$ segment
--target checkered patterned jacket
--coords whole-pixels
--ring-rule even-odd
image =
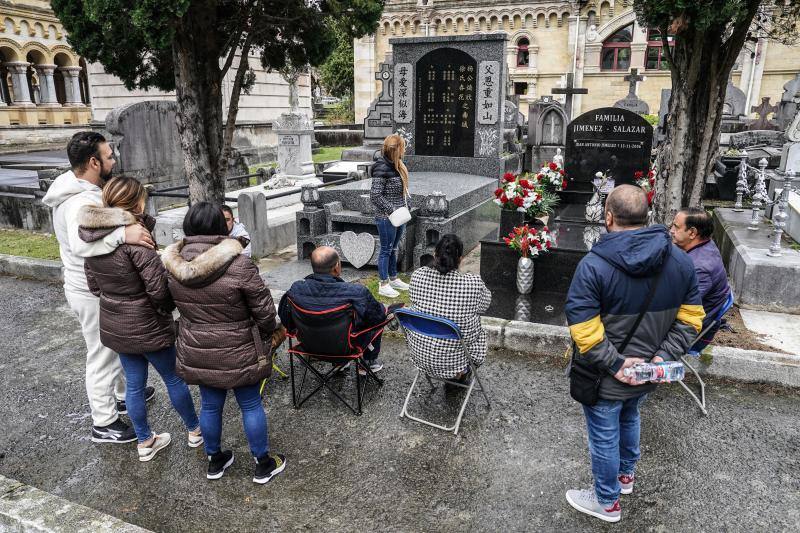
[[[451,320],[459,326],[473,364],[480,365],[485,360],[487,349],[486,333],[482,329],[479,315],[487,311],[491,301],[491,293],[479,276],[474,274],[452,271],[445,275],[430,267],[421,267],[413,273],[410,283],[410,300],[414,310]],[[408,332],[408,341],[413,362],[419,369],[432,375],[444,378],[452,378],[467,367],[467,361],[460,344],[456,341],[433,339]]]

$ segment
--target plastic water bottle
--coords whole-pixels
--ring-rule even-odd
[[[671,361],[669,362],[645,363],[636,364],[631,367],[624,369],[623,374],[627,377],[633,377],[636,381],[643,382],[655,382],[657,383],[669,381],[678,381],[683,380],[685,371],[684,365],[680,362]]]

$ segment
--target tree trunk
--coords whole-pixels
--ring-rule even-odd
[[[700,205],[706,178],[712,171],[718,150],[720,128],[728,77],[735,61],[743,45],[746,34],[758,6],[758,0],[748,0],[750,11],[727,32],[724,26],[714,27],[697,30],[691,22],[687,29],[677,35],[671,61],[672,87],[666,137],[657,154],[656,165],[659,174],[654,209],[655,221],[669,225],[680,208]],[[666,40],[667,30],[663,27],[662,34]]]
[[[177,123],[184,160],[184,166],[188,181],[190,202],[207,201],[222,203],[225,194],[224,163],[222,156],[222,133],[223,129],[222,112],[221,73],[219,66],[220,49],[216,39],[216,2],[212,0],[195,0],[185,15],[178,22],[173,43],[173,55],[175,71],[176,98],[178,106]]]

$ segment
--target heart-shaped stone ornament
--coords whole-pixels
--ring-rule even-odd
[[[375,249],[375,241],[373,236],[366,232],[358,234],[351,231],[344,231],[340,237],[340,245],[343,256],[352,266],[358,269],[367,264],[373,256]]]

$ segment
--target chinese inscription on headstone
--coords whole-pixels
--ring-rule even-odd
[[[416,65],[416,110],[415,123],[416,136],[415,155],[472,157],[474,153],[476,83],[477,69],[476,61],[466,53],[453,49],[437,49],[423,56]],[[497,119],[497,100],[495,100],[495,123]]]
[[[499,79],[500,66],[498,61],[482,61],[479,66],[479,78],[478,123],[487,125],[496,124],[498,119],[498,113]]]
[[[413,117],[414,77],[414,71],[411,63],[399,63],[394,66],[394,78],[395,82],[394,99],[394,116],[395,122],[403,124],[410,123]]]

